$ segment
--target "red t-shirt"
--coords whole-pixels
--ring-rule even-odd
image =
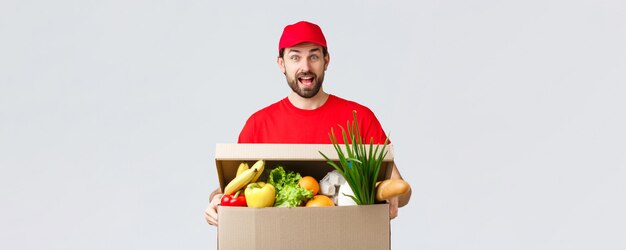
[[[332,127],[339,143],[343,143],[340,125],[345,129],[348,121],[353,122],[353,110],[357,110],[357,118],[361,134],[368,144],[372,137],[376,145],[385,143],[386,136],[378,120],[370,109],[355,102],[340,98],[330,94],[327,101],[319,108],[312,110],[304,110],[296,107],[286,98],[254,113],[247,121],[239,136],[239,143],[282,143],[305,144],[330,144],[329,134]]]

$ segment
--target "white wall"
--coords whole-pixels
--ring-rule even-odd
[[[306,19],[321,25],[328,39],[332,60],[324,82],[326,91],[365,104],[374,110],[393,140],[401,173],[414,187],[412,200],[392,223],[392,247],[400,249],[626,249],[625,185],[626,173],[626,118],[624,114],[626,86],[626,4],[620,0],[464,1],[405,1],[391,4],[380,1],[253,1],[249,3],[238,1],[47,1],[1,0],[0,5],[0,224],[2,249],[214,249],[216,229],[205,224],[202,215],[209,191],[217,186],[213,157],[214,143],[235,142],[244,121],[253,112],[288,95],[289,89],[275,64],[278,39],[284,25]]]

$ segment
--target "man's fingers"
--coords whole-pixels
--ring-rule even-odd
[[[397,208],[395,209],[390,208],[390,213],[389,215],[390,219],[395,219],[397,216],[398,212]]]
[[[209,205],[205,211],[205,218],[208,224],[216,226],[218,225],[218,219],[217,208],[219,204],[222,197],[222,193],[214,196]]]
[[[209,208],[208,207],[206,212],[205,210],[205,220],[206,220],[208,224],[217,226],[217,221],[211,216],[209,212],[208,213]]]
[[[392,219],[396,218],[398,214],[398,199],[397,197],[393,197],[395,198],[391,198],[388,202],[389,202],[389,218]]]

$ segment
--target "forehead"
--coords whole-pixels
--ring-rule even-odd
[[[290,47],[286,48],[285,51],[287,53],[293,52],[294,53],[299,53],[297,52],[303,53],[307,52],[316,51],[322,52],[323,47],[320,45],[312,43],[306,42],[307,43],[303,43]]]

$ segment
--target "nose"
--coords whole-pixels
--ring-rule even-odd
[[[305,60],[301,60],[301,64],[300,67],[302,72],[309,72],[310,66],[310,62],[311,64],[310,60],[306,59]]]

